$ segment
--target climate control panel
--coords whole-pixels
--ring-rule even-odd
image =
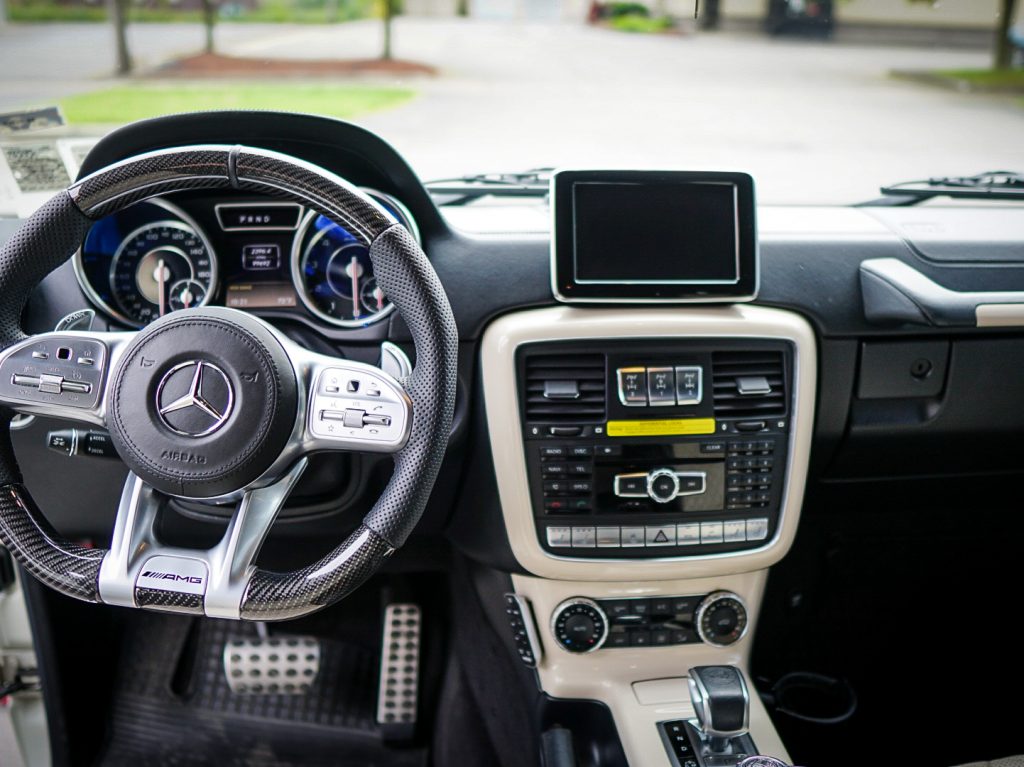
[[[742,599],[732,592],[718,591],[706,595],[672,596],[603,600],[575,597],[565,600],[556,607],[551,618],[550,629],[557,645],[564,650],[573,653],[589,653],[603,648],[650,647],[704,643],[716,647],[728,647],[745,636],[748,625],[748,615]]]

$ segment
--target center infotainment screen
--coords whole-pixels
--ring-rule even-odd
[[[753,299],[757,284],[757,255],[752,179],[746,174],[724,173],[607,171],[560,171],[553,180],[554,231],[553,246],[553,277],[555,294],[564,301],[736,301]]]

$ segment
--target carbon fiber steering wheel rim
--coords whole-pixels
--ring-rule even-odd
[[[242,146],[203,145],[167,149],[130,158],[84,178],[43,205],[0,251],[0,413],[0,541],[29,573],[65,595],[87,601],[254,620],[280,620],[301,616],[338,601],[366,580],[409,536],[423,512],[443,461],[454,410],[458,337],[450,306],[435,272],[415,239],[380,206],[342,179],[321,168],[283,154]],[[346,226],[366,244],[380,285],[407,324],[416,348],[416,364],[408,378],[398,382],[377,369],[305,353],[260,320],[226,309],[196,309],[188,318],[164,319],[137,334],[43,334],[29,338],[21,331],[20,316],[31,292],[45,276],[71,257],[93,221],[149,197],[196,188],[254,191],[297,202]],[[169,586],[152,579],[157,566],[138,561],[138,540],[159,545],[146,531],[157,493],[144,479],[129,475],[110,549],[86,549],[62,538],[48,523],[23,484],[9,436],[9,421],[14,412],[42,413],[106,426],[111,413],[112,386],[126,376],[143,374],[125,367],[140,359],[153,365],[156,332],[185,333],[179,326],[198,324],[236,336],[267,359],[264,375],[228,370],[227,387],[244,385],[235,373],[264,382],[278,371],[273,414],[289,431],[286,446],[244,475],[228,472],[225,479],[207,488],[205,498],[224,490],[241,501],[223,541],[207,552],[161,548],[164,569],[182,581]],[[325,556],[300,570],[272,573],[253,564],[274,517],[305,465],[305,453],[323,449],[361,449],[393,453],[395,468],[386,488],[356,531]],[[393,415],[386,418],[395,439],[363,436],[345,421],[348,437],[335,437],[318,428],[314,409],[324,373],[340,369],[366,377],[392,398]],[[86,381],[91,394],[67,394],[56,372],[45,373],[25,360],[31,348],[58,342],[96,345],[100,377]],[[44,382],[29,393],[2,385],[14,375],[38,379]],[[193,486],[176,476],[201,478],[201,472],[168,471],[170,488]],[[145,381],[155,381],[177,358],[156,356],[156,368]],[[114,439],[129,466],[144,475],[143,465]],[[292,379],[298,390],[294,402],[285,395]],[[190,556],[204,566],[189,571]]]

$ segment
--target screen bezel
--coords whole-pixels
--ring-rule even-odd
[[[604,170],[558,170],[551,176],[551,199],[552,221],[551,256],[552,289],[556,298],[561,302],[616,303],[727,303],[750,301],[756,297],[759,282],[758,253],[753,179],[749,174],[734,172]],[[575,281],[575,238],[573,190],[577,183],[610,183],[647,184],[660,186],[682,184],[729,184],[735,188],[738,273],[737,281],[719,282],[680,280],[662,282],[654,280],[610,282]]]

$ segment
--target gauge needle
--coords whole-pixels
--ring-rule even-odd
[[[352,283],[353,317],[358,318],[361,316],[360,298],[359,289],[360,291],[359,279],[361,270],[361,266],[356,255],[351,258],[349,269]]]
[[[159,259],[156,270],[156,275],[158,287],[158,298],[159,316],[163,317],[166,312],[165,281],[165,263],[163,259]]]
[[[377,302],[377,310],[379,311],[383,309],[384,303],[384,295],[383,291],[380,287],[376,287],[373,294]]]

